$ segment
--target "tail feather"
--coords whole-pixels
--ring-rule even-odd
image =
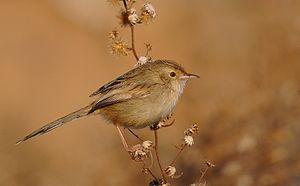
[[[88,115],[89,112],[92,106],[92,104],[78,110],[71,113],[56,120],[34,131],[20,140],[15,143],[18,144],[19,144],[33,137],[44,134],[50,131],[63,125],[68,122],[81,117]]]

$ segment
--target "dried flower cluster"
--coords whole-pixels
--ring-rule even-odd
[[[154,7],[151,3],[148,2],[143,4],[141,10],[140,8],[139,13],[133,6],[135,2],[136,1],[132,1],[132,3],[128,3],[128,7],[124,9],[122,9],[119,16],[117,17],[119,18],[121,22],[120,21],[121,26],[134,26],[137,24],[146,24],[153,20],[156,16],[156,11]]]
[[[138,144],[131,147],[131,153],[130,151],[131,158],[135,161],[139,162],[145,160],[145,158],[149,157],[153,146],[153,142],[152,142],[148,140],[143,142],[141,143],[143,144]]]
[[[128,56],[129,53],[131,49],[127,44],[121,37],[118,32],[119,31],[114,30],[113,31],[109,33],[110,45],[111,53],[114,54],[121,56]]]
[[[195,124],[190,128],[189,128],[184,131],[184,135],[192,135],[197,132],[199,131],[197,130],[199,130],[197,125]]]
[[[193,137],[188,135],[184,137],[184,144],[191,147],[194,143]]]
[[[194,134],[198,131],[198,127],[195,123],[192,127],[185,130],[184,133],[185,137],[184,135],[184,141],[182,145],[183,146],[187,146],[191,147],[194,143],[194,140],[192,136]]]
[[[151,61],[151,57],[147,56],[140,56],[136,65],[135,66],[143,65],[144,64]]]
[[[144,2],[141,7],[142,8],[137,9],[133,6],[136,4],[136,0],[109,0],[109,3],[117,7],[120,7],[120,12],[118,16],[117,16],[120,20],[120,25],[123,27],[130,27],[131,33],[131,47],[129,47],[122,37],[120,37],[117,31],[112,31],[109,36],[110,40],[110,45],[111,53],[116,55],[123,56],[127,56],[131,50],[136,60],[138,61],[138,65],[148,62],[152,58],[147,54],[151,49],[151,45],[146,43],[146,47],[147,51],[144,58],[139,57],[136,51],[134,41],[134,27],[138,24],[147,24],[156,17],[156,11],[153,5],[149,2]],[[124,5],[124,7],[121,6]]]
[[[156,17],[156,11],[152,4],[150,3],[145,3],[142,8],[141,10],[140,19],[142,23],[147,23],[152,20]]]
[[[195,143],[194,142],[192,135],[196,133],[198,130],[198,128],[196,124],[195,124],[190,128],[186,129],[184,132],[184,138],[183,142],[180,147],[178,152],[171,164],[168,165],[164,170],[165,174],[169,177],[175,179],[173,178],[178,178],[182,176],[183,174],[183,173],[175,175],[177,171],[174,165],[179,156],[185,148],[185,147],[190,146],[191,146]],[[164,120],[161,121],[163,124],[170,119],[171,115]]]
[[[165,170],[166,173],[168,177],[174,178],[172,177],[174,177],[176,172],[176,168],[172,166],[167,166],[167,168]]]

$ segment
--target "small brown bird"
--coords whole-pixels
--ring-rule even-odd
[[[183,90],[188,79],[193,78],[200,78],[196,75],[187,73],[182,67],[173,61],[165,60],[157,60],[152,62],[148,62],[129,71],[123,75],[101,87],[89,96],[97,98],[92,103],[78,110],[56,120],[34,131],[17,142],[17,144],[25,141],[35,136],[43,134],[63,125],[68,122],[81,117],[94,114],[99,114],[115,125],[116,125],[120,133],[118,126],[135,129],[142,128],[156,124],[170,114],[174,108]]]

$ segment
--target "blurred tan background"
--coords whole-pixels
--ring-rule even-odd
[[[143,43],[147,42],[153,45],[152,57],[156,59],[163,58],[176,60],[191,72],[200,74],[201,78],[190,82],[175,112],[176,124],[170,128],[161,130],[161,156],[164,166],[168,164],[176,152],[173,144],[179,144],[185,129],[196,122],[201,130],[195,139],[195,146],[185,152],[176,166],[179,172],[185,173],[174,185],[189,185],[199,179],[201,169],[205,160],[211,161],[217,167],[208,171],[204,179],[208,185],[230,185],[243,186],[260,185],[267,186],[274,185],[295,186],[300,184],[300,122],[300,1],[243,1],[231,0],[227,1],[169,0],[159,1],[152,1],[159,15],[153,24],[137,27],[137,48],[140,55],[145,53]],[[93,117],[75,121],[47,135],[36,138],[18,146],[13,145],[15,141],[29,132],[90,102],[88,95],[101,85],[130,69],[135,63],[133,57],[116,57],[109,54],[108,32],[115,28],[119,28],[116,15],[119,10],[102,0],[0,0],[0,7],[0,110],[0,185],[15,186],[59,186],[72,185],[76,186],[113,185],[147,185],[149,177],[140,174],[140,166],[132,161],[124,150],[114,127],[106,124],[101,118]],[[147,129],[137,131],[144,139],[152,139],[152,133]],[[128,39],[128,30],[122,28],[122,32]],[[137,142],[132,136],[127,135],[133,144]]]

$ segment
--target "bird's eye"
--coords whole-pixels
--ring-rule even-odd
[[[175,77],[176,75],[176,73],[175,72],[171,72],[170,75],[170,77]]]

